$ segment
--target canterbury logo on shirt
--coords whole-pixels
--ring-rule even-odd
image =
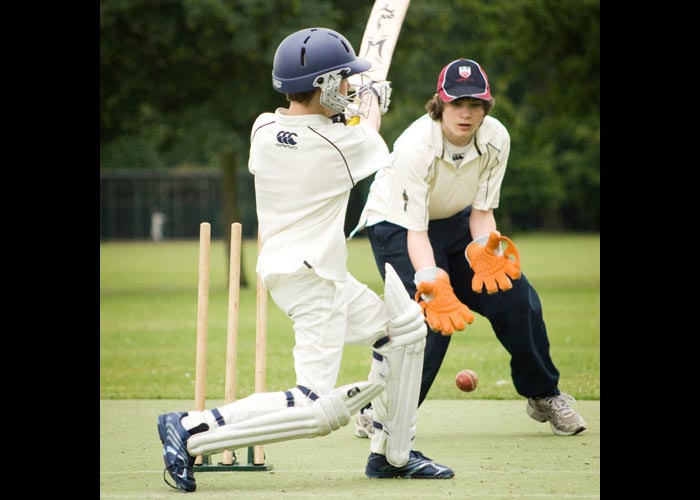
[[[296,149],[297,140],[296,140],[297,134],[292,132],[284,131],[278,131],[276,138],[278,144],[275,144],[279,147],[286,147],[292,149]]]

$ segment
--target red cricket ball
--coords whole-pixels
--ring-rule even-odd
[[[478,379],[476,372],[472,370],[468,369],[464,369],[457,374],[455,380],[457,387],[461,390],[465,392],[469,392],[473,391],[477,387]]]

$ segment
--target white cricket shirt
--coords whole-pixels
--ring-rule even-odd
[[[416,120],[399,136],[394,145],[390,167],[377,172],[370,188],[368,199],[353,234],[363,228],[385,220],[414,231],[426,231],[430,220],[443,219],[451,216],[471,205],[475,209],[486,210],[498,207],[502,180],[506,169],[510,148],[510,138],[506,128],[495,118],[487,115],[471,143],[456,166],[451,152],[444,143],[440,122],[433,120],[426,114]]]
[[[288,273],[298,270],[302,266],[313,267],[318,275],[331,280],[344,281],[347,275],[347,254],[344,224],[350,191],[356,183],[388,165],[390,160],[388,148],[382,137],[372,128],[362,123],[352,126],[334,122],[327,117],[319,114],[298,116],[285,115],[286,109],[280,107],[273,113],[264,113],[257,118],[252,127],[249,163],[249,170],[255,177],[255,192],[260,235],[263,243],[256,269],[262,280],[272,273]]]

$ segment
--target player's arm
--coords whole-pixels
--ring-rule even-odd
[[[380,131],[381,121],[381,116],[379,102],[378,97],[372,92],[368,115],[366,120],[369,125],[373,127],[376,131]]]
[[[495,218],[492,209],[486,210],[479,210],[472,208],[469,219],[469,225],[471,234],[474,240],[484,235],[488,235],[491,231],[495,231],[497,228]]]
[[[427,231],[419,231],[407,230],[407,244],[409,257],[414,268],[414,269],[419,270],[432,267],[436,267],[433,250],[428,235]]]
[[[511,280],[520,278],[520,261],[518,252],[513,242],[498,231],[492,209],[498,206],[500,191],[510,152],[510,138],[506,129],[502,127],[495,134],[488,146],[499,152],[493,156],[481,175],[478,190],[473,203],[469,221],[470,230],[473,240],[465,250],[465,255],[474,273],[472,281],[472,290],[480,294],[485,285],[488,295],[513,288]],[[507,242],[507,249],[503,250],[502,242]]]

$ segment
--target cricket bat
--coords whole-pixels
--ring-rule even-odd
[[[375,0],[364,32],[358,56],[371,62],[371,67],[366,73],[372,80],[377,82],[386,80],[394,51],[405,15],[411,0]]]

